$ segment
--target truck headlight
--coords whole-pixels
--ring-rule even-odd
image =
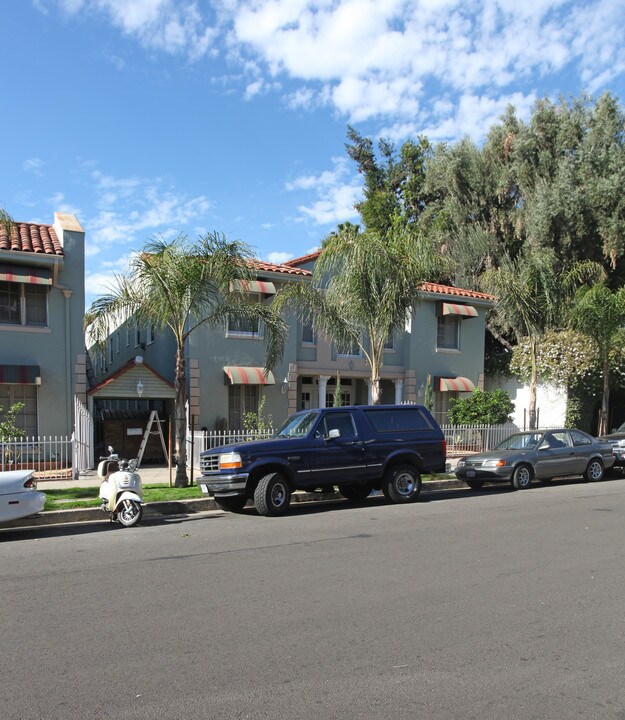
[[[219,456],[219,469],[237,469],[242,467],[242,462],[241,457],[239,453],[224,453]]]

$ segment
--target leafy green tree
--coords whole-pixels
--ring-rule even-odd
[[[25,406],[23,402],[16,402],[5,410],[0,404],[0,440],[5,441],[16,438],[20,438],[24,436],[24,430],[16,425],[17,418]]]
[[[222,234],[210,233],[193,243],[182,235],[171,241],[153,239],[133,259],[128,273],[116,276],[109,293],[96,299],[87,312],[86,323],[96,342],[104,343],[112,327],[133,316],[139,325],[153,325],[160,329],[169,329],[175,338],[175,447],[177,467],[175,485],[179,487],[188,485],[186,466],[186,420],[187,382],[185,346],[190,335],[203,325],[222,331],[229,318],[245,321],[259,320],[264,324],[267,347],[266,368],[270,368],[281,355],[287,331],[286,325],[270,306],[262,304],[246,304],[241,293],[237,291],[237,281],[253,279],[253,260],[249,247],[239,241],[228,241]]]
[[[451,398],[449,405],[449,420],[454,425],[495,425],[504,424],[511,421],[514,408],[514,404],[507,393],[500,389],[492,391],[483,391],[476,389],[467,398]]]
[[[249,434],[260,438],[273,431],[273,419],[271,415],[265,416],[265,408],[266,396],[263,395],[260,401],[256,412],[248,411],[243,416],[243,426],[245,431]]]
[[[371,139],[361,136],[353,127],[348,127],[348,138],[351,142],[345,145],[349,157],[357,163],[359,172],[364,178],[364,199],[355,206],[361,215],[366,230],[373,231],[383,236],[391,232],[395,216],[400,216],[407,222],[415,222],[420,216],[427,204],[427,198],[424,192],[426,162],[432,151],[429,143],[425,137],[419,137],[416,142],[410,140],[405,142],[398,153],[393,143],[383,139],[378,142],[378,155],[376,153]]]
[[[540,250],[532,251],[528,249],[515,259],[504,256],[500,267],[488,269],[481,277],[482,288],[496,296],[494,311],[499,327],[515,336],[517,344],[526,338],[529,344],[531,367],[529,382],[529,427],[533,430],[536,426],[536,394],[538,379],[538,349],[547,331],[561,323],[567,302],[584,281],[597,277],[601,269],[593,263],[580,263],[567,272],[558,270],[555,254],[552,250]]]
[[[312,283],[295,283],[281,291],[276,297],[275,304],[282,310],[292,306],[305,321],[313,320],[316,330],[335,342],[339,352],[357,346],[371,369],[372,401],[376,405],[380,399],[380,373],[383,363],[384,346],[388,339],[404,329],[407,315],[420,301],[420,286],[424,281],[436,279],[441,271],[441,261],[429,242],[408,224],[396,218],[387,233],[381,234],[373,231],[358,233],[353,226],[330,239],[315,266]]]
[[[602,369],[603,385],[602,399],[598,434],[602,435],[608,432],[608,419],[610,388],[610,355],[613,350],[623,347],[623,330],[625,326],[625,287],[613,292],[604,284],[598,284],[592,287],[580,289],[576,295],[571,315],[571,322],[574,327],[584,333],[590,342],[596,345]]]

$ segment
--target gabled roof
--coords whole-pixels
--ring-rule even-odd
[[[0,250],[5,251],[25,252],[57,256],[63,256],[63,248],[52,225],[33,223],[14,222],[11,227],[10,233],[7,233],[7,228],[0,224]]]
[[[138,363],[136,358],[132,358],[124,365],[100,382],[87,390],[87,395],[96,395],[101,390],[129,372],[134,371],[147,371],[159,381],[163,383],[172,390],[175,389],[174,385],[141,359]]]
[[[302,264],[315,260],[318,258],[322,251],[320,248],[319,250],[304,256],[287,261],[283,264],[292,267],[297,267]]]
[[[494,301],[495,296],[471,290],[435,283],[425,282],[420,288],[424,292],[460,297],[477,300]],[[286,265],[296,267],[302,264],[316,260],[321,255],[322,251],[321,249],[304,256],[287,261],[283,264]]]
[[[276,264],[260,260],[252,260],[249,266],[258,272],[273,272],[293,275],[306,276],[310,276],[313,274],[308,270],[296,267],[291,267],[290,263]]]
[[[422,284],[421,289],[424,292],[434,293],[479,300],[493,301],[497,299],[495,296],[488,294],[466,289],[434,283],[427,282]]]

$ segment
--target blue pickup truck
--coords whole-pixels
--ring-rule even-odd
[[[421,473],[445,472],[446,446],[442,431],[427,409],[420,405],[355,406],[304,410],[289,416],[271,439],[240,443],[210,449],[201,454],[201,477],[199,484],[204,494],[213,495],[219,506],[233,512],[240,512],[251,497],[259,514],[267,516],[282,515],[287,511],[293,490],[332,490],[336,485],[343,496],[354,501],[364,500],[374,489],[381,490],[388,500],[397,503],[415,502],[421,490]]]

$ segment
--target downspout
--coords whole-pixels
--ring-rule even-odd
[[[71,391],[71,348],[70,325],[70,299],[73,291],[66,289],[61,289],[65,298],[65,346],[66,360],[65,364],[66,378],[66,414],[70,435],[74,430],[72,422],[72,411],[71,398],[73,394]]]

